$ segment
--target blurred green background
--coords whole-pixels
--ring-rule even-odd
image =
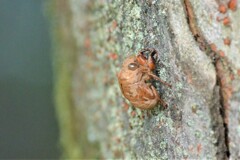
[[[0,159],[5,158],[59,158],[58,128],[56,118],[54,111],[53,96],[53,78],[50,33],[48,21],[48,17],[44,15],[44,0],[0,0]]]

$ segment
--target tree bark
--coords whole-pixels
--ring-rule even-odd
[[[168,1],[154,0],[113,0],[107,1],[53,0],[52,7],[53,11],[52,18],[56,83],[56,105],[61,132],[61,143],[63,147],[64,157],[73,158],[105,158],[150,159],[240,159],[240,154],[239,144],[240,140],[240,46],[240,9],[228,8],[229,0],[204,0],[200,1],[186,0],[172,0]],[[122,95],[118,83],[116,74],[120,70],[122,61],[129,55],[135,55],[139,50],[148,47],[155,48],[159,53],[159,59],[157,63],[157,73],[160,78],[172,84],[172,89],[156,83],[156,88],[161,96],[168,104],[168,109],[163,109],[160,105],[149,111],[134,108]],[[220,5],[226,6],[227,12],[223,13],[218,9]],[[240,4],[238,1],[236,6],[240,8]]]

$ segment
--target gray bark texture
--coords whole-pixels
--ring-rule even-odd
[[[53,14],[52,18],[56,81],[56,104],[61,132],[61,143],[63,147],[64,157],[73,158],[114,158],[137,159],[240,159],[240,20],[240,1],[236,5],[236,9],[229,4],[229,0],[122,0],[100,0],[96,1],[78,0],[53,0]],[[164,109],[160,106],[148,111],[134,108],[121,94],[116,75],[120,69],[124,59],[130,55],[135,55],[139,50],[148,47],[154,48],[159,52],[157,66],[157,73],[160,78],[172,84],[172,89],[157,83],[156,88],[163,99],[168,104],[168,108]],[[218,7],[223,5],[227,10],[225,14]]]

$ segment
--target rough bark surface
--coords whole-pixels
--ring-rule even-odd
[[[200,1],[186,0],[172,0],[168,1],[154,0],[141,0],[137,1],[131,0],[88,1],[84,0],[59,0],[54,2],[54,18],[57,23],[53,24],[53,29],[58,29],[62,41],[57,41],[55,53],[58,58],[57,63],[67,72],[63,73],[58,67],[56,88],[62,88],[61,75],[65,74],[68,78],[66,90],[62,90],[57,97],[58,106],[64,106],[61,102],[63,95],[68,96],[68,105],[63,109],[58,109],[59,115],[68,112],[68,116],[59,116],[61,129],[63,138],[62,143],[65,148],[65,157],[94,157],[136,159],[240,159],[240,153],[239,143],[240,139],[240,23],[240,8],[233,11],[228,9],[226,14],[218,12],[219,4],[228,5],[228,0],[204,0]],[[127,100],[122,97],[116,75],[120,68],[122,60],[130,55],[136,54],[139,49],[153,47],[159,51],[159,59],[157,65],[157,73],[160,78],[172,84],[172,89],[156,84],[159,93],[168,104],[168,108],[163,110],[160,105],[149,111],[140,110],[131,106]],[[87,153],[86,148],[91,148],[93,142],[98,144],[102,154]],[[229,16],[230,24],[224,25],[222,19]],[[226,38],[232,39],[230,45],[224,44]],[[73,128],[65,128],[66,124]],[[68,55],[74,55],[71,59]],[[89,141],[85,142],[84,137]],[[66,65],[62,65],[61,60]]]

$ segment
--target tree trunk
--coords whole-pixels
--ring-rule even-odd
[[[240,9],[234,9],[234,5],[227,0],[204,0],[200,1],[186,0],[172,0],[168,1],[154,0],[109,0],[90,1],[78,0],[53,0],[52,7],[53,11],[52,18],[56,81],[56,105],[61,132],[61,143],[64,153],[63,157],[74,158],[99,158],[156,159],[240,159],[239,143],[240,139],[240,25]],[[118,83],[116,74],[120,70],[122,61],[129,55],[135,55],[139,50],[148,47],[154,48],[159,52],[157,66],[157,73],[160,78],[172,84],[171,89],[159,84],[155,85],[161,96],[168,105],[167,110],[158,105],[154,109],[146,111],[134,108],[122,95]],[[239,1],[236,6],[240,7]]]

